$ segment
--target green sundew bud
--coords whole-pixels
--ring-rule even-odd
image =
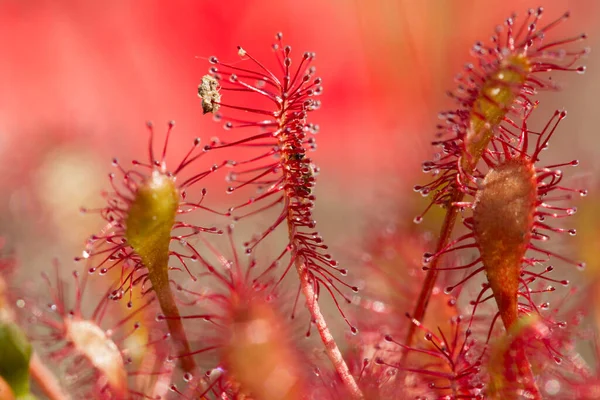
[[[166,268],[168,259],[170,238],[179,203],[179,194],[172,178],[160,172],[155,170],[149,178],[140,185],[132,202],[126,220],[126,232],[125,236],[128,242],[137,254],[141,257],[143,263],[153,275],[156,268]]]

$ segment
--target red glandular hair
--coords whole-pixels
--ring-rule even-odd
[[[234,185],[228,188],[229,194],[251,185],[258,188],[259,193],[252,197],[246,202],[231,208],[235,220],[240,220],[276,207],[281,207],[275,220],[266,230],[245,244],[248,254],[270,234],[283,224],[287,227],[288,244],[265,272],[269,273],[284,260],[288,260],[280,276],[280,282],[292,267],[301,265],[306,271],[317,295],[323,287],[331,296],[354,333],[356,328],[351,326],[338,303],[338,298],[350,303],[348,295],[344,293],[344,288],[357,292],[359,288],[347,284],[339,277],[347,275],[347,270],[339,267],[337,262],[326,251],[327,247],[315,229],[316,223],[313,217],[315,179],[318,169],[308,156],[307,151],[316,147],[313,136],[320,128],[316,125],[308,122],[308,115],[320,107],[320,102],[314,98],[322,93],[321,78],[315,77],[315,66],[310,66],[316,54],[305,51],[296,67],[292,67],[291,47],[283,44],[280,32],[273,47],[280,71],[273,72],[244,49],[238,46],[238,53],[243,62],[225,63],[213,56],[208,60],[214,65],[209,69],[213,79],[219,82],[219,95],[206,93],[206,76],[199,88],[205,111],[220,109],[228,114],[215,114],[216,120],[225,121],[225,130],[257,130],[258,132],[240,139],[215,144],[212,148],[237,147],[259,149],[254,157],[236,163],[233,171],[228,178]],[[243,214],[238,211],[251,209]]]

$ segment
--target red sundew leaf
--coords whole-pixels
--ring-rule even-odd
[[[43,346],[42,354],[56,364],[69,376],[70,390],[82,396],[96,392],[119,398],[136,395],[141,391],[153,392],[157,377],[170,376],[172,369],[166,363],[168,334],[157,338],[151,336],[149,328],[153,324],[148,316],[148,312],[153,306],[154,297],[138,308],[125,312],[115,303],[109,300],[110,287],[90,309],[81,307],[90,300],[87,275],[80,279],[78,272],[72,272],[76,285],[69,287],[59,276],[57,263],[56,266],[56,282],[52,284],[50,276],[43,274],[50,293],[47,307],[39,306],[40,298],[27,296],[20,300],[19,317],[27,320],[29,333],[33,341]],[[147,363],[149,356],[154,357],[155,362]]]
[[[255,131],[238,139],[230,139],[216,144],[210,148],[256,148],[253,156],[242,161],[236,161],[233,170],[227,178],[233,184],[226,191],[232,194],[246,187],[258,187],[258,193],[245,202],[230,209],[237,221],[274,209],[280,210],[274,221],[267,229],[245,244],[248,254],[274,231],[282,225],[287,226],[289,243],[266,272],[271,272],[282,260],[284,264],[279,281],[283,280],[290,269],[295,266],[298,270],[306,270],[307,278],[317,297],[323,289],[328,292],[353,333],[358,332],[345,316],[338,299],[350,304],[350,297],[344,293],[348,288],[356,293],[358,288],[345,283],[341,277],[348,273],[326,252],[327,248],[318,232],[314,231],[316,224],[312,214],[315,198],[313,193],[318,169],[306,153],[316,146],[313,136],[319,131],[318,125],[308,122],[308,115],[320,107],[320,101],[315,99],[323,90],[321,78],[315,77],[316,69],[312,64],[315,57],[315,53],[305,52],[296,65],[292,65],[291,47],[283,44],[282,34],[278,33],[273,47],[277,68],[272,70],[238,45],[238,56],[242,58],[242,62],[224,62],[213,56],[209,58],[211,77],[219,82],[219,101],[201,84],[198,92],[204,95],[202,108],[206,111],[207,95],[213,112],[216,106],[225,114],[215,113],[215,120],[224,122],[225,130]]]
[[[556,201],[569,200],[572,193],[587,194],[585,190],[570,189],[561,185],[562,173],[558,168],[565,166],[575,166],[579,163],[575,161],[541,167],[537,166],[539,153],[546,145],[566,113],[557,111],[540,133],[528,129],[527,123],[528,113],[518,133],[507,129],[502,130],[504,139],[499,139],[496,147],[485,152],[483,156],[489,170],[484,174],[477,171],[472,175],[465,174],[461,179],[463,193],[476,197],[474,202],[462,202],[456,206],[473,209],[473,217],[465,217],[464,224],[470,232],[458,238],[437,253],[424,255],[427,264],[441,255],[467,248],[478,248],[480,255],[476,260],[456,267],[436,268],[440,270],[465,270],[472,267],[478,267],[462,281],[446,289],[451,291],[484,270],[490,284],[484,286],[474,305],[478,305],[490,299],[486,293],[490,288],[497,301],[500,313],[508,329],[517,317],[517,309],[526,312],[539,312],[538,307],[532,299],[531,283],[538,280],[569,285],[567,280],[554,279],[545,275],[554,269],[550,265],[542,272],[533,271],[536,265],[551,258],[555,258],[583,268],[585,264],[575,262],[555,252],[538,247],[537,242],[549,239],[547,232],[566,233],[573,235],[575,231],[571,229],[554,228],[545,222],[546,218],[558,219],[574,214],[576,208],[556,205]],[[486,186],[492,179],[509,170],[513,171],[505,176],[499,190]],[[504,256],[497,258],[505,250],[497,246],[513,246],[506,252],[515,256],[515,260],[505,265],[509,259]],[[525,305],[518,305],[519,296],[525,300]],[[546,257],[540,259],[539,253]],[[518,188],[530,188],[523,191]]]
[[[509,160],[491,169],[486,175],[482,184],[482,188],[478,190],[473,208],[473,225],[474,239],[477,243],[488,282],[493,293],[502,319],[507,329],[518,319],[518,292],[520,284],[521,264],[532,235],[537,195],[537,184],[533,164],[527,161],[518,159],[514,160]]]
[[[468,248],[477,248],[479,255],[474,261],[455,267],[425,267],[436,271],[446,270],[450,271],[461,270],[469,271],[468,275],[459,282],[447,288],[448,293],[463,284],[481,272],[485,272],[487,280],[473,304],[474,308],[469,325],[473,324],[476,310],[479,305],[493,298],[499,312],[491,322],[487,342],[492,334],[496,317],[500,316],[507,331],[511,330],[519,319],[519,314],[539,314],[541,310],[548,307],[547,302],[537,306],[533,298],[540,293],[547,293],[555,289],[534,289],[533,282],[542,280],[567,285],[568,281],[547,277],[554,267],[549,266],[542,272],[535,272],[534,267],[550,258],[557,258],[582,268],[584,263],[577,263],[553,251],[538,247],[535,241],[546,241],[550,237],[542,231],[575,234],[574,230],[552,227],[545,222],[546,218],[560,218],[572,215],[575,208],[555,205],[556,200],[570,199],[570,193],[586,194],[586,191],[571,189],[561,185],[563,173],[558,168],[565,166],[576,166],[578,162],[574,161],[542,167],[537,166],[540,152],[547,147],[547,143],[566,113],[557,111],[540,132],[529,131],[527,123],[530,113],[525,114],[521,128],[517,131],[501,128],[501,135],[493,140],[493,148],[484,150],[482,157],[488,170],[484,172],[476,170],[472,174],[461,170],[457,182],[463,194],[474,196],[474,202],[455,202],[455,207],[472,209],[473,214],[463,220],[470,232],[456,239],[435,254],[425,254],[426,264],[442,255]],[[541,396],[535,382],[532,370],[524,350],[520,349],[516,355],[510,359],[512,375],[506,379],[511,382],[523,382],[523,388],[535,398]],[[546,257],[540,258],[536,255],[541,254]],[[559,194],[567,192],[567,197]]]
[[[231,340],[223,349],[222,359],[233,379],[240,383],[242,387],[257,398],[283,398],[292,400],[302,398],[306,385],[304,375],[300,368],[299,355],[289,339],[289,335],[285,328],[281,315],[277,315],[268,304],[256,302],[241,304],[235,309],[231,310]]]
[[[247,263],[238,254],[233,236],[234,227],[230,225],[227,230],[231,253],[222,253],[205,238],[200,238],[201,244],[210,254],[197,254],[197,260],[202,271],[202,279],[198,281],[199,288],[190,285],[178,286],[181,314],[180,318],[186,321],[186,328],[190,336],[199,339],[200,346],[193,347],[188,355],[195,357],[199,366],[211,362],[212,372],[204,377],[192,380],[185,387],[179,386],[174,389],[186,396],[196,397],[210,393],[216,396],[223,394],[251,398],[266,398],[270,395],[293,399],[304,395],[308,386],[306,371],[309,367],[304,355],[299,351],[294,332],[285,313],[279,310],[283,303],[273,281],[260,285],[253,279],[261,270],[253,256]],[[171,355],[173,361],[186,355]],[[173,317],[159,316],[159,320],[166,320]]]

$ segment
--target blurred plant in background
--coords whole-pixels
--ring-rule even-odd
[[[542,5],[511,1],[492,5],[473,1],[255,2],[141,4],[2,0],[0,10],[1,41],[0,102],[0,399],[41,398],[416,399],[592,399],[600,397],[597,344],[598,314],[596,237],[600,219],[595,216],[597,152],[592,109],[598,80],[592,52],[598,24],[596,2],[549,1]],[[107,181],[105,160],[113,158],[113,168]],[[140,123],[150,117],[159,123],[146,129]],[[437,130],[433,115],[443,108]],[[421,169],[432,176],[428,183],[419,174]]]

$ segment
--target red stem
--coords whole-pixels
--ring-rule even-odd
[[[433,259],[424,281],[413,313],[410,317],[422,322],[424,318],[432,292],[436,282],[439,271],[437,268],[441,256],[438,256]],[[452,233],[458,214],[458,208],[451,205],[464,199],[464,193],[457,190],[454,195],[448,206],[449,208],[447,212],[442,226],[440,235],[436,249],[436,253],[442,250],[448,243]],[[406,338],[405,345],[409,347],[412,345],[413,339],[416,329],[416,324],[409,324],[408,332]],[[404,361],[407,352],[404,346],[402,361]]]
[[[350,371],[328,327],[324,317],[321,312],[318,302],[318,298],[314,288],[314,280],[311,273],[303,261],[302,257],[295,257],[295,265],[299,276],[301,288],[307,302],[307,307],[316,326],[329,358],[340,378],[352,397],[357,400],[364,399],[364,395],[362,393]],[[292,219],[293,214],[289,205],[290,201],[289,194],[285,195],[285,209],[288,210],[287,216],[288,228],[288,232],[291,243],[297,246],[295,239],[296,233],[296,228]]]
[[[191,350],[175,299],[172,293],[168,277],[166,262],[163,268],[148,268],[149,272],[149,278],[160,305],[161,310],[165,316],[169,331],[183,370],[187,372],[192,372],[196,366],[193,358],[190,354]]]
[[[328,356],[343,383],[349,391],[353,399],[365,399],[362,393],[343,358],[343,357],[333,337],[329,330],[325,320],[321,312],[314,289],[314,283],[311,274],[305,264],[300,261],[296,261],[296,268],[299,275],[302,291],[307,300],[307,306],[318,330]]]
[[[519,374],[523,380],[523,386],[525,390],[529,392],[530,398],[534,400],[541,400],[542,396],[536,384],[533,372],[531,368],[531,364],[528,360],[524,349],[520,343],[516,343],[521,346],[518,351],[516,359],[516,363]]]
[[[71,398],[63,391],[57,379],[53,374],[50,369],[45,366],[35,352],[30,359],[29,369],[30,375],[42,392],[51,400],[67,400]]]
[[[327,354],[342,382],[349,392],[353,399],[365,399],[362,393],[350,371],[328,327],[324,317],[321,312],[318,302],[318,297],[315,291],[314,286],[315,282],[311,273],[301,257],[292,256],[295,258],[295,265],[299,276],[301,288],[307,302],[307,306],[312,318],[316,325]],[[284,189],[286,218],[288,227],[288,236],[291,244],[297,249],[298,245],[296,237],[296,231],[297,227],[294,220],[294,214],[290,205],[294,195]],[[294,179],[290,178],[286,172],[285,166],[290,162],[286,155],[283,151],[280,161],[284,171],[283,175],[286,183],[291,182],[292,186],[294,185]],[[287,112],[281,112],[279,123],[280,129],[283,131],[286,124]],[[286,148],[286,137],[283,133],[279,138],[279,143],[281,148]],[[282,107],[282,111],[286,110],[288,106],[287,102],[283,102]]]

